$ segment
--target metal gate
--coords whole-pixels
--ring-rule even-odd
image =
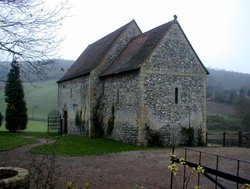
[[[48,133],[51,134],[61,134],[62,132],[62,121],[61,116],[59,110],[53,110],[49,112],[48,117]]]

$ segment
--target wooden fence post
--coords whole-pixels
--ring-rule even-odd
[[[241,147],[242,145],[242,132],[240,130],[238,133],[238,147]]]
[[[225,147],[226,134],[226,132],[223,132],[223,147]]]
[[[207,146],[208,142],[208,132],[206,131],[205,146]]]

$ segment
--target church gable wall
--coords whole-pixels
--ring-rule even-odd
[[[197,56],[191,47],[189,43],[182,32],[178,24],[173,24],[169,30],[161,41],[158,45],[156,49],[155,48],[151,55],[149,63],[146,65],[147,69],[152,70],[164,70],[171,73],[193,73],[198,74],[196,73],[204,74],[206,73]],[[164,64],[159,64],[159,62],[164,62]]]
[[[184,128],[192,127],[196,130],[196,134],[200,129],[204,134],[206,126],[206,120],[205,116],[206,112],[206,73],[195,54],[176,24],[175,23],[151,55],[148,60],[143,66],[141,70],[142,74],[144,77],[144,88],[145,98],[144,103],[146,108],[145,115],[147,119],[146,123],[152,130],[158,130],[162,138],[164,144],[171,145],[184,143],[184,136],[181,135],[181,130]]]

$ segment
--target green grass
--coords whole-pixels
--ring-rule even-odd
[[[0,128],[0,151],[6,150],[21,146],[27,144],[33,143],[37,141],[35,138],[45,138],[49,137],[47,134],[47,124],[46,122],[38,121],[29,121],[26,130],[14,133],[11,133],[6,130],[4,123],[3,124]],[[29,136],[30,136],[33,138],[22,138]]]
[[[125,151],[142,150],[146,148],[127,144],[120,143],[113,140],[105,139],[90,139],[86,137],[78,136],[60,136],[62,137],[57,137],[57,142],[54,144],[47,144],[36,147],[32,149],[32,152],[41,154],[51,152],[55,152],[56,155],[79,156],[86,155],[95,155]]]
[[[54,109],[57,109],[57,87],[56,80],[51,80],[47,81],[41,81],[32,83],[25,83],[23,84],[24,88],[25,98],[27,105],[27,107],[29,118],[38,119],[46,119],[49,112],[50,111]],[[0,111],[4,116],[6,107],[4,93],[4,89],[0,91]]]
[[[14,148],[24,145],[33,143],[37,142],[37,140],[32,138],[23,138],[24,136],[19,134],[19,133],[0,132],[0,151],[8,150]]]
[[[242,124],[242,120],[238,118],[233,117],[213,116],[208,116],[207,119],[207,128],[209,133],[216,133],[229,132],[233,132],[244,131],[244,128]]]
[[[29,120],[28,122],[27,129],[22,132],[47,132],[47,122],[43,121],[39,121]],[[4,122],[0,128],[0,131],[7,131],[5,127],[5,123]]]

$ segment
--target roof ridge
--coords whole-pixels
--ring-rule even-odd
[[[143,63],[150,55],[153,50],[157,45],[162,38],[170,27],[171,25],[175,23],[175,19],[166,23],[140,34],[133,37],[122,51],[114,60],[107,69],[103,71],[100,75],[100,77],[104,77],[103,76],[116,74],[128,71],[129,70],[134,70],[140,68]],[[127,63],[130,63],[122,66],[124,68],[116,67],[116,62],[122,57],[124,57],[123,53],[125,53],[129,51],[128,49],[134,48],[130,45],[133,44],[139,47],[135,49],[136,52]],[[147,39],[145,40],[142,39],[146,37]],[[139,44],[143,45],[143,49],[142,51],[142,46]],[[123,64],[125,62],[121,63],[119,64]]]
[[[78,58],[76,60],[66,73],[65,73],[63,77],[57,81],[58,83],[77,78],[88,74],[99,65],[110,49],[115,41],[116,41],[124,30],[133,22],[133,20],[120,27],[112,32],[92,43],[88,45]]]

